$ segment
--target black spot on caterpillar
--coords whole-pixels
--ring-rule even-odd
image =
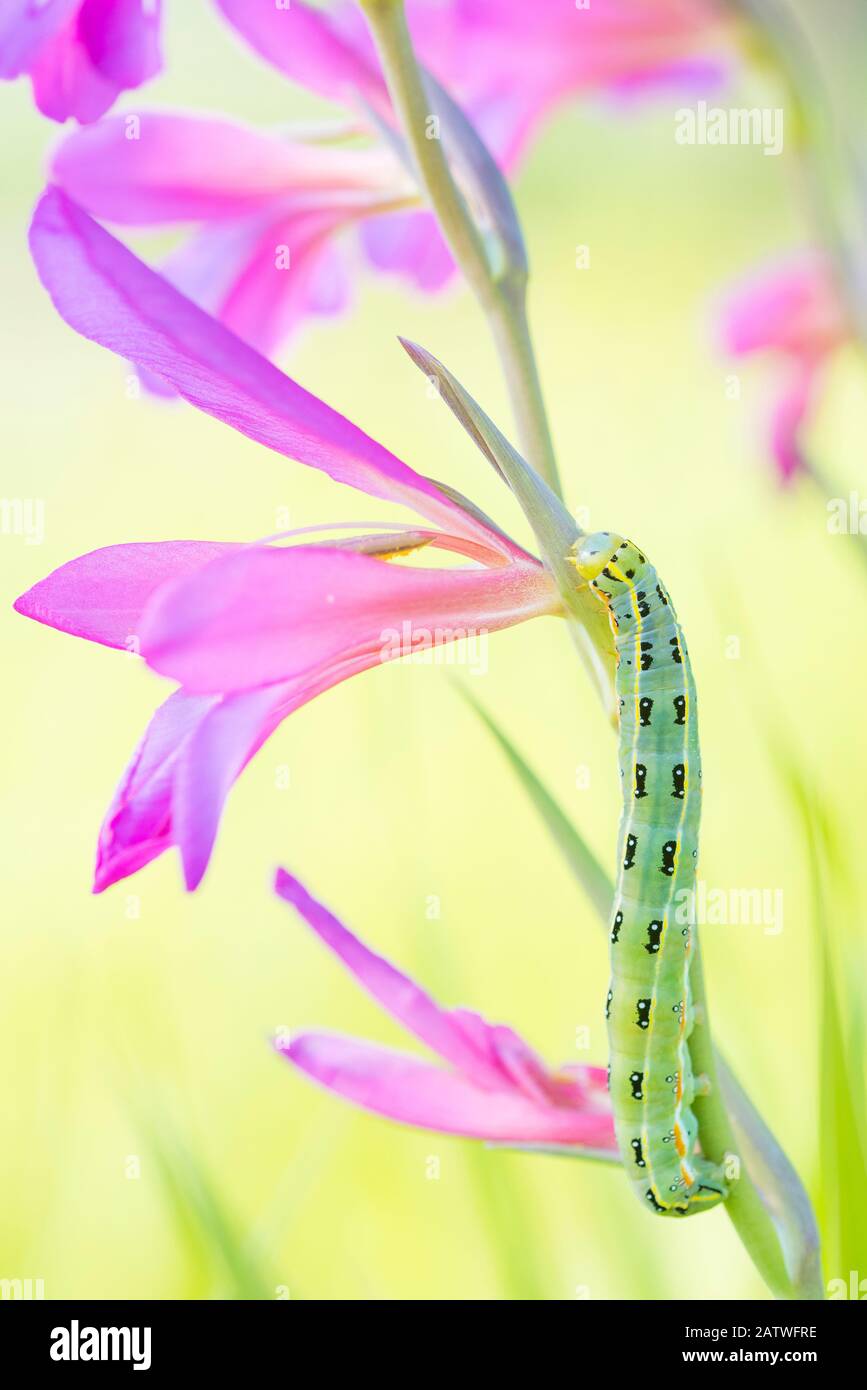
[[[683,800],[684,796],[685,780],[685,766],[682,762],[675,764],[672,770],[672,779],[673,789],[671,794],[674,799]]]
[[[607,1021],[610,1017],[610,1008],[613,997],[613,991],[609,989],[606,1000],[605,1015]]]
[[[639,998],[637,1001],[637,1011],[636,1022],[638,1027],[645,1030],[649,1027],[651,1010],[651,998]]]
[[[646,672],[653,664],[653,658],[652,653],[653,643],[650,641],[642,641],[640,644],[640,669]]]
[[[677,842],[674,840],[667,840],[662,847],[662,859],[660,867],[660,872],[664,875],[669,877],[673,876],[675,869],[675,860],[677,848]]]
[[[673,703],[676,715],[674,722],[675,725],[683,727],[685,723],[686,700],[684,695],[679,695],[674,698]]]
[[[639,705],[640,727],[650,727],[651,723],[651,713],[653,706],[653,699],[645,696],[640,698]],[[621,707],[623,706],[623,702],[621,702]]]
[[[638,841],[636,835],[629,833],[626,838],[626,852],[622,867],[626,870],[630,869],[634,866],[635,860],[635,853]]]
[[[611,943],[617,943],[620,931],[623,921],[623,912],[618,910],[615,915],[610,936]]]
[[[678,638],[676,637],[670,639],[669,645],[673,648],[672,653],[672,660],[677,664],[682,664],[682,658],[680,642]]]
[[[663,922],[659,920],[654,920],[649,923],[647,930],[647,941],[644,948],[647,953],[652,955],[657,953],[660,948],[660,943],[663,927]]]
[[[632,1087],[632,1097],[637,1100],[643,1099],[642,1082],[643,1084],[643,1072],[633,1071],[630,1075],[629,1079]]]
[[[634,784],[635,788],[634,795],[636,799],[641,799],[647,797],[646,783],[647,769],[645,765],[641,763],[636,763],[635,768]]]
[[[635,1155],[635,1162],[637,1167],[642,1168],[646,1166],[645,1161],[643,1157],[641,1141],[637,1138],[633,1138],[630,1142],[631,1146]]]

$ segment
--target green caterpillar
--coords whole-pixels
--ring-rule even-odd
[[[696,1153],[699,1127],[690,1107],[701,1089],[694,1078],[688,1044],[694,1020],[690,991],[691,914],[679,908],[695,888],[701,794],[701,776],[695,686],[683,634],[667,593],[652,566],[634,544],[611,532],[582,537],[569,558],[608,611],[618,657],[616,687],[619,703],[619,760],[623,797],[618,854],[619,867],[610,937],[611,980],[606,1007],[610,1057],[609,1085],[620,1157],[641,1201],[659,1215],[682,1216],[709,1208],[729,1195],[721,1168]]]

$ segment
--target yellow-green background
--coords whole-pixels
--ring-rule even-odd
[[[1,536],[3,650],[0,1277],[43,1277],[47,1297],[201,1298],[283,1288],[300,1298],[734,1298],[762,1292],[722,1208],[679,1227],[639,1211],[618,1170],[562,1160],[495,1154],[464,1141],[415,1132],[351,1109],[294,1073],[267,1045],[273,1030],[320,1026],[411,1047],[269,889],[274,866],[285,863],[367,940],[447,1001],[511,1023],[550,1061],[604,1061],[604,936],[494,746],[441,669],[381,669],[326,695],[280,728],[233,791],[204,888],[185,896],[174,853],[98,898],[88,892],[97,829],[116,781],[164,686],[137,661],[24,621],[9,609],[16,594],[71,556],[114,542],[183,537],[253,539],[289,523],[387,517],[389,509],[269,452],[191,410],[126,399],[124,365],[68,330],[37,283],[25,246],[25,225],[56,128],[37,116],[24,82],[0,90],[0,300],[3,496],[46,500],[45,544]],[[641,540],[673,590],[690,642],[700,693],[706,793],[701,872],[710,885],[784,888],[786,925],[777,937],[749,927],[707,929],[704,940],[714,1025],[750,1091],[819,1201],[819,1001],[803,839],[768,752],[766,720],[790,730],[804,764],[832,797],[854,871],[863,860],[867,759],[863,730],[867,580],[849,541],[828,536],[819,493],[775,490],[760,433],[775,377],[767,364],[742,365],[740,402],[726,399],[727,364],[713,348],[713,301],[730,278],[806,235],[787,161],[750,149],[681,148],[674,143],[671,99],[630,114],[576,106],[550,126],[516,185],[533,263],[532,316],[569,505]],[[401,331],[437,353],[506,429],[509,412],[485,330],[467,293],[427,301],[366,277],[351,316],[310,329],[287,357],[292,373],[425,473],[450,481],[526,539],[511,499],[395,343]],[[491,638],[487,674],[460,676],[519,743],[608,865],[612,863],[619,793],[611,734],[560,625],[548,619]],[[183,105],[271,124],[323,109],[242,50],[207,7],[169,2],[168,73],[123,106]],[[865,395],[861,364],[847,353],[836,361],[813,437],[817,454],[850,487],[864,480]],[[863,70],[864,31],[838,32],[837,75]],[[845,912],[850,971],[857,984],[860,896],[853,890]],[[755,76],[734,89],[737,99],[776,103],[777,93]],[[576,245],[590,246],[591,269],[575,270]],[[591,1027],[590,1051],[574,1047],[579,1026]],[[430,894],[442,900],[439,921],[425,914]],[[590,789],[576,787],[577,767],[590,768]],[[430,1155],[441,1159],[439,1180],[425,1176]],[[740,659],[726,657],[729,636],[740,637]],[[124,1175],[138,1154],[141,1178]]]

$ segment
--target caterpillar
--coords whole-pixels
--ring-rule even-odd
[[[609,1043],[609,1087],[620,1157],[641,1202],[657,1215],[684,1216],[710,1208],[729,1195],[721,1168],[696,1152],[699,1129],[691,1106],[702,1085],[694,1076],[688,1047],[695,1016],[690,995],[691,914],[678,909],[694,891],[702,788],[695,685],[684,637],[670,599],[653,566],[633,543],[614,533],[600,532],[577,540],[569,560],[607,610],[617,654],[616,691],[619,703],[619,760],[623,805],[618,842],[618,872],[610,932],[611,979],[605,1009]]]

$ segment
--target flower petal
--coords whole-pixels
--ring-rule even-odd
[[[95,121],[107,111],[121,91],[138,86],[156,73],[161,65],[159,44],[160,0],[145,8],[139,0],[81,0],[79,7],[39,49],[29,64],[36,104],[44,114],[61,122],[72,116],[80,122]],[[62,7],[53,4],[48,6],[49,12]]]
[[[49,5],[34,5],[32,0],[5,0],[0,17],[0,78],[13,78],[28,70],[40,51],[64,26],[79,4],[81,0],[55,0]]]
[[[796,356],[816,357],[832,350],[842,342],[846,334],[846,324],[827,263],[818,253],[805,252],[785,262],[766,266],[743,281],[731,291],[720,317],[725,349],[737,356],[772,349]]]
[[[226,18],[262,57],[289,77],[332,101],[350,105],[359,94],[380,110],[389,109],[385,84],[363,21],[353,6],[340,6],[330,13],[310,7],[301,0],[292,0],[291,5],[277,6],[268,0],[264,3],[248,0],[217,0],[218,7]]]
[[[555,1145],[598,1152],[616,1149],[611,1111],[590,1112],[543,1106],[514,1091],[484,1089],[467,1078],[375,1044],[321,1032],[307,1032],[279,1048],[283,1056],[313,1080],[358,1106],[395,1120],[439,1132],[503,1143]]]
[[[440,291],[455,275],[455,264],[432,214],[425,211],[393,212],[371,219],[363,223],[360,229],[364,249],[372,265],[378,269],[405,275],[424,292]]]
[[[219,319],[240,337],[269,357],[275,352],[312,308],[315,295],[322,294],[325,257],[332,248],[330,240],[341,227],[358,216],[354,210],[336,207],[325,211],[286,216],[267,226],[250,249],[247,258],[216,310]]]
[[[472,634],[496,630],[532,617],[559,611],[559,597],[547,572],[534,562],[493,568],[425,569],[398,565],[336,548],[309,546],[287,548],[259,545],[219,559],[156,594],[141,622],[141,652],[153,668],[198,693],[247,689],[301,675],[342,656],[366,651],[385,661]]]
[[[231,543],[181,540],[170,542],[122,544],[99,549],[76,558],[58,568],[16,600],[14,608],[19,613],[61,631],[115,648],[135,650],[141,615],[149,600],[166,580],[186,576],[217,557],[238,549]]]
[[[155,713],[116,790],[99,834],[93,890],[96,894],[143,867],[172,845],[172,797],[173,781],[181,754],[193,733],[216,702],[215,697],[189,696],[177,690]]]
[[[225,219],[245,215],[297,193],[332,195],[339,191],[382,195],[393,189],[401,174],[395,161],[385,149],[303,144],[219,118],[148,111],[130,139],[128,116],[113,117],[72,133],[58,147],[51,164],[52,181],[96,218],[137,225],[170,221]]]
[[[775,403],[771,420],[771,450],[776,463],[780,481],[784,484],[789,483],[804,467],[804,456],[801,435],[807,422],[821,372],[820,365],[807,361],[795,364],[785,388]]]
[[[294,907],[318,936],[352,973],[365,990],[411,1033],[440,1056],[481,1084],[493,1085],[502,1084],[503,1079],[496,1066],[490,1063],[485,1051],[448,1011],[441,1008],[415,983],[386,960],[372,951],[320,903],[309,894],[299,881],[281,868],[275,877],[275,893]]]
[[[191,891],[199,885],[209,862],[227,796],[240,773],[279,724],[295,710],[329,688],[374,664],[373,657],[337,662],[300,680],[223,698],[216,696],[195,696],[177,690],[155,714],[118,787],[100,833],[94,891],[98,892],[131,874],[174,845],[179,849],[187,888]]]
[[[185,749],[174,784],[173,801],[174,837],[181,854],[186,886],[192,892],[198,885],[210,860],[226,798],[242,770],[284,719],[323,692],[371,666],[370,658],[336,662],[300,679],[260,690],[227,696],[206,715]]]
[[[276,451],[328,473],[332,478],[377,496],[404,503],[456,534],[470,536],[503,556],[516,550],[497,532],[489,529],[345,418],[306,391],[153,272],[58,189],[48,190],[37,207],[31,230],[31,247],[39,273],[61,315],[78,331],[167,382],[188,401]]]

